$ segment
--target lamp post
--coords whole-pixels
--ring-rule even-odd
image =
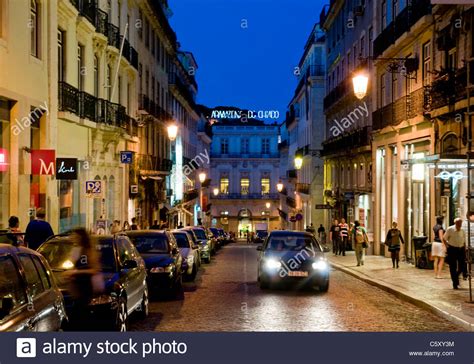
[[[277,190],[280,194],[283,190],[284,186],[282,182],[280,181],[279,181],[276,186],[277,188]]]
[[[168,137],[170,141],[170,158],[172,165],[172,170],[171,174],[174,175],[173,170],[174,166],[173,165],[176,161],[175,162],[175,158],[173,158],[173,144],[175,141],[177,137],[178,133],[178,126],[175,124],[169,124],[167,127],[167,131]],[[167,177],[169,182],[168,185],[170,186],[172,185],[172,181],[173,179],[171,175]],[[171,227],[171,221],[169,221],[169,216],[168,218],[168,226]],[[170,203],[172,197],[170,195]]]
[[[270,210],[271,204],[270,202],[266,202],[265,207],[266,205],[267,213],[266,211],[267,217],[267,231],[270,232]]]
[[[300,170],[302,167],[303,162],[303,158],[300,156],[296,156],[294,160],[294,163],[295,169]]]
[[[198,176],[200,184],[200,215],[202,225],[204,226],[204,222],[203,205],[204,201],[203,200],[203,188],[202,184],[206,181],[206,178],[207,176],[205,172],[200,172]]]
[[[217,197],[219,193],[219,190],[216,186],[213,190],[213,194],[216,198]]]

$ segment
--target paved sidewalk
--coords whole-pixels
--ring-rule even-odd
[[[366,256],[364,266],[357,267],[354,252],[350,251],[344,256],[334,256],[332,252],[326,254],[333,267],[393,294],[422,308],[427,309],[463,327],[468,331],[474,331],[474,304],[468,303],[469,298],[468,281],[461,280],[460,290],[453,290],[448,266],[445,266],[442,275],[442,279],[435,279],[433,270],[419,269],[410,264],[401,262],[399,269],[393,269],[391,259],[379,256]]]

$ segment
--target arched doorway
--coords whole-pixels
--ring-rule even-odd
[[[238,228],[239,236],[245,237],[248,232],[249,232],[253,231],[252,222],[252,215],[250,210],[246,208],[244,208],[239,211],[238,216]]]

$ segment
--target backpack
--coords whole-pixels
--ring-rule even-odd
[[[356,230],[355,239],[357,243],[361,243],[365,242],[365,238],[363,230],[359,227],[357,227]]]

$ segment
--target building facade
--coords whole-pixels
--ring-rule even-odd
[[[279,180],[279,159],[278,142],[279,126],[275,124],[270,125],[260,121],[248,119],[243,122],[238,118],[237,120],[218,120],[212,126],[211,161],[211,186],[218,189],[218,195],[211,194],[211,211],[213,223],[228,230],[241,233],[257,230],[259,226],[269,226],[271,230],[279,228],[280,224],[278,212],[279,204],[279,197],[276,186]]]
[[[364,67],[369,74],[372,72],[372,43],[374,35],[373,14],[376,1],[357,2],[351,1],[333,1],[328,9],[323,9],[320,19],[322,26],[326,32],[327,64],[326,94],[324,100],[324,109],[326,120],[326,138],[323,144],[324,166],[324,195],[325,203],[331,209],[326,209],[326,226],[330,226],[331,220],[344,218],[350,223],[357,220],[366,228],[371,239],[373,230],[372,157],[371,149],[372,99],[370,92],[361,101],[354,96],[352,84],[353,73],[360,67]]]

